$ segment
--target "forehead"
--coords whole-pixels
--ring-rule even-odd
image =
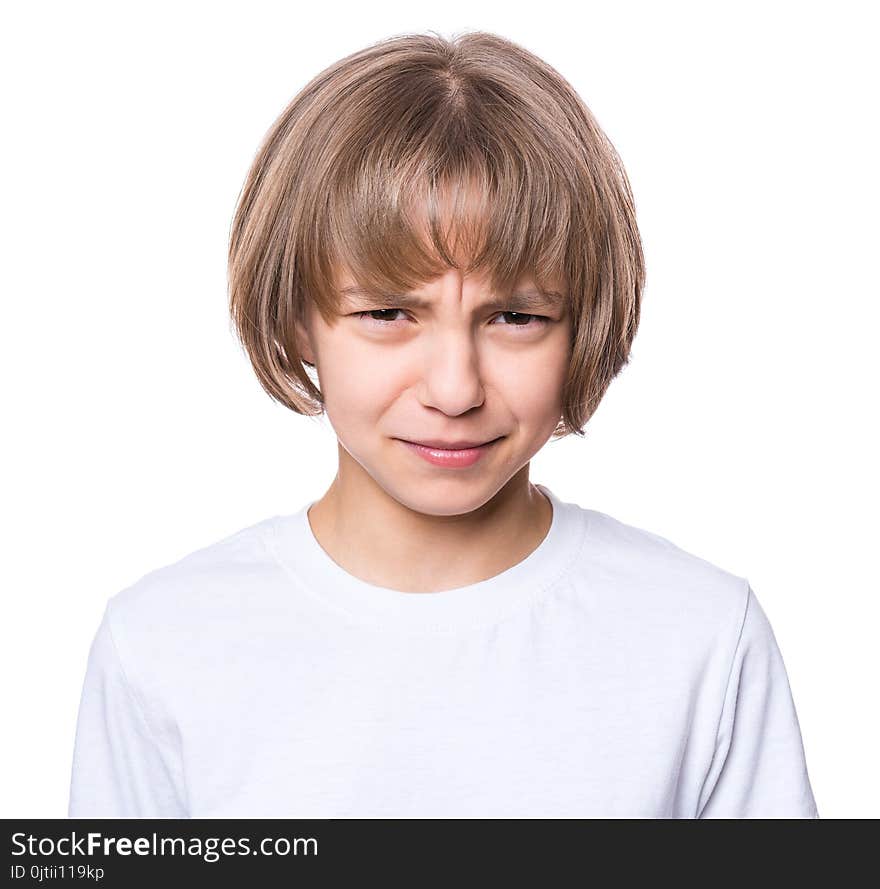
[[[356,283],[350,275],[340,274],[339,279],[338,294],[343,303],[353,305],[366,303],[391,307],[419,309],[429,309],[440,304],[442,298],[429,284],[404,292],[371,288]],[[525,312],[562,307],[565,301],[561,288],[551,290],[538,288],[530,277],[522,277],[511,291],[503,293],[494,292],[489,286],[483,286],[483,291],[475,302],[480,308],[502,306],[511,311],[521,311]]]
[[[514,312],[533,313],[561,308],[564,303],[561,295],[546,293],[542,294],[536,290],[528,289],[519,289],[504,296],[492,296],[478,301],[475,307],[483,309],[503,309]],[[428,298],[409,293],[396,294],[384,293],[370,294],[358,288],[351,291],[340,294],[343,304],[354,305],[366,304],[390,308],[429,310],[438,306],[441,300]]]
[[[453,269],[463,275],[469,302],[478,310],[502,304],[505,310],[540,313],[568,305],[567,277],[560,263],[559,238],[525,236],[525,228],[512,234],[508,222],[512,215],[521,218],[527,209],[523,206],[512,207],[484,181],[463,175],[411,184],[368,226],[361,215],[338,214],[339,227],[328,248],[322,303],[336,313],[345,305],[357,310],[389,307],[442,310],[443,305],[461,300],[459,277],[450,285],[447,276]]]

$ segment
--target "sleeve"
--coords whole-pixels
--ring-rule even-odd
[[[183,818],[188,817],[174,781],[125,674],[112,633],[111,606],[109,601],[91,646],[80,702],[75,736],[68,811],[68,818]]]
[[[755,818],[819,818],[808,775],[799,725],[784,663],[769,621],[754,593],[749,586],[742,627],[732,662],[717,735],[714,755],[700,797],[698,818],[734,819]]]

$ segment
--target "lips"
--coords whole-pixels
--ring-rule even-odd
[[[410,443],[443,450],[461,450],[480,447],[498,439],[482,441],[460,441],[446,442],[436,439],[431,439],[427,440],[404,440]]]
[[[426,444],[400,439],[409,451],[433,466],[451,470],[462,470],[474,466],[493,450],[494,445],[504,436],[481,443],[472,443],[464,441],[445,442],[441,448],[434,444]],[[436,442],[440,440],[434,439],[429,441]]]

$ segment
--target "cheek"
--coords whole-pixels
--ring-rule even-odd
[[[386,351],[366,347],[345,337],[335,341],[331,337],[321,355],[333,359],[321,361],[319,378],[325,401],[325,408],[335,428],[353,428],[364,423],[376,420],[400,397],[402,389],[414,384],[416,376],[403,355],[396,359]],[[491,355],[486,380],[500,395],[512,413],[533,424],[555,423],[561,410],[563,385],[568,368],[568,328],[562,324],[539,348],[496,352]]]
[[[568,369],[569,356],[564,341],[560,336],[559,342],[546,343],[547,349],[540,349],[518,356],[516,360],[507,361],[497,381],[497,385],[510,409],[523,419],[530,418],[540,421],[542,417],[558,414],[562,406],[562,390]]]
[[[388,364],[388,358],[380,361],[376,352],[362,349],[347,341],[331,345],[323,354],[334,357],[321,365],[319,377],[327,412],[331,419],[338,418],[344,425],[351,425],[361,419],[371,419],[380,414],[395,397],[395,381],[398,376]]]

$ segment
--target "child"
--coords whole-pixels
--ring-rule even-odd
[[[299,415],[326,414],[338,438],[338,473],[324,496],[289,515],[273,516],[148,574],[110,599],[90,651],[76,732],[69,811],[71,817],[479,817],[818,818],[786,671],[770,625],[749,583],[648,532],[570,502],[529,479],[529,461],[550,438],[581,434],[612,380],[627,362],[639,319],[645,268],[630,186],[616,152],[572,87],[550,66],[510,41],[479,31],[448,40],[432,33],[391,38],[344,58],[311,81],[275,122],[259,151],[239,200],[230,240],[230,306],[236,329],[265,391]]]

